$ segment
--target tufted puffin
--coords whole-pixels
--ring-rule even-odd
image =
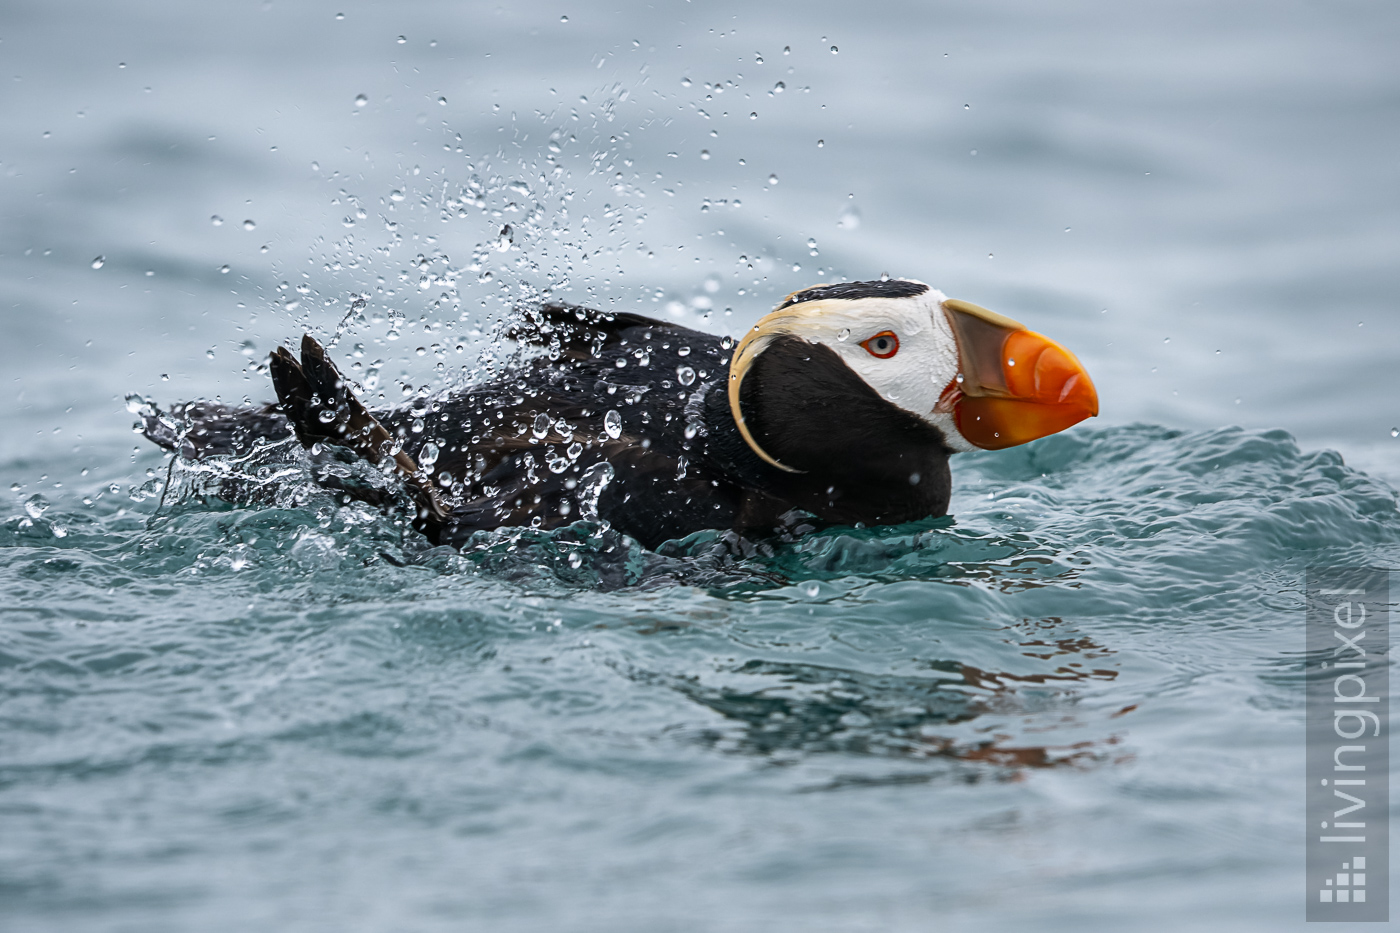
[[[492,382],[391,409],[368,410],[310,334],[303,338],[299,359],[280,346],[269,362],[278,404],[240,409],[198,402],[143,417],[146,436],[190,459],[245,452],[258,442],[295,436],[313,452],[332,448],[400,474],[418,509],[415,523],[433,542],[461,546],[474,531],[507,526],[556,527],[582,518],[602,520],[648,547],[707,528],[767,535],[799,515],[816,524],[893,524],[946,514],[951,490],[949,458],[954,452],[1009,447],[1054,433],[1098,413],[1097,393],[1086,371],[1067,349],[1009,318],[945,295],[914,279],[890,279],[814,286],[792,293],[737,342],[627,312],[605,312],[556,303],[525,310],[505,335],[533,348]]]

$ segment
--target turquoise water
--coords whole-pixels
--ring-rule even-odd
[[[1400,554],[1396,493],[1325,452],[1303,453],[1285,432],[1186,432],[1134,425],[1074,431],[1013,451],[959,457],[955,518],[873,530],[835,529],[754,548],[708,533],[649,554],[588,526],[482,535],[460,554],[428,546],[387,519],[292,482],[286,506],[238,507],[200,500],[201,474],[178,476],[164,505],[107,494],[86,508],[68,499],[102,490],[88,478],[37,519],[15,515],[0,525],[0,580],[10,600],[0,641],[4,699],[0,762],[0,884],[14,928],[249,929],[746,929],[757,917],[777,929],[913,929],[982,926],[1152,928],[1162,916],[1211,928],[1278,929],[1297,921],[1301,576],[1309,564],[1393,563]],[[286,448],[265,462],[296,471],[299,454]]]
[[[1302,579],[1312,565],[1400,566],[1396,272],[1400,75],[1391,62],[1400,16],[1383,4],[977,5],[622,5],[618,8],[251,4],[213,8],[153,1],[120,5],[16,3],[0,11],[0,327],[0,868],[0,926],[7,930],[1046,930],[1303,929]],[[552,293],[736,334],[797,286],[882,273],[909,275],[1023,321],[1074,349],[1099,384],[1103,417],[1019,449],[955,457],[952,518],[760,542],[707,532],[648,551],[598,525],[480,534],[460,552],[432,547],[384,513],[337,503],[309,482],[300,450],[277,445],[242,463],[176,464],[128,430],[142,401],[269,399],[265,352],[311,328],[373,395],[394,403],[479,377],[498,353],[491,331],[514,300]]]

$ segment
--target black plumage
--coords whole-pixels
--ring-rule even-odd
[[[811,286],[792,293],[778,307],[777,311],[805,302],[833,299],[855,300],[865,298],[902,298],[919,296],[929,291],[929,286],[919,281],[892,278],[887,279]]]
[[[259,437],[275,439],[294,431],[304,444],[339,445],[382,465],[393,457],[419,507],[418,525],[433,541],[457,545],[477,530],[508,526],[555,527],[582,518],[600,518],[649,547],[702,529],[729,528],[761,536],[789,523],[795,513],[809,513],[818,523],[896,523],[946,513],[949,495],[948,449],[937,429],[883,399],[829,349],[791,336],[779,337],[757,358],[742,385],[742,403],[749,427],[766,451],[803,473],[784,472],[759,458],[740,435],[727,402],[731,341],[629,313],[601,312],[557,304],[529,311],[508,335],[539,349],[491,382],[390,410],[365,410],[315,340],[304,339],[300,361],[281,348],[270,361],[281,414],[270,408],[238,410],[193,404],[181,410],[190,428],[179,436],[158,418],[147,418],[146,436],[189,457],[239,452]],[[423,457],[430,442],[437,454]]]

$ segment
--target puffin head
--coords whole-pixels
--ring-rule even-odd
[[[1085,369],[1067,349],[1016,321],[964,301],[955,300],[913,279],[818,285],[791,294],[741,338],[729,366],[728,397],[730,411],[746,443],[765,463],[794,474],[820,468],[825,437],[831,438],[830,452],[895,429],[907,436],[937,436],[948,451],[1007,448],[1060,431],[1098,413],[1097,393]]]

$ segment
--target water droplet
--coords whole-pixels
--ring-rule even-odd
[[[566,15],[561,15],[560,19],[560,23],[568,23],[570,18]]]
[[[786,90],[786,86],[784,82],[780,81],[775,84],[773,89],[773,93],[777,94],[782,93]]]
[[[820,148],[824,147],[824,139],[819,139],[817,142],[817,147]]]
[[[220,226],[224,223],[224,219],[219,215],[216,214],[211,216],[210,221],[213,226]]]
[[[513,239],[513,229],[510,224],[506,224],[501,227],[494,245],[497,252],[505,252],[510,249]]]
[[[552,422],[551,418],[547,414],[541,413],[535,417],[532,427],[532,433],[535,438],[544,438],[549,432]]]
[[[440,96],[437,101],[440,106],[446,106],[448,102],[446,96]]]
[[[1393,427],[1390,431],[1390,435],[1394,438],[1396,437],[1400,437],[1400,428]]]
[[[752,120],[757,120],[758,116],[756,112],[751,112],[750,116],[748,117]]]
[[[345,14],[342,12],[335,15],[335,19],[338,21],[344,20]]]
[[[838,54],[839,50],[838,46],[832,45],[830,49],[831,54]]]
[[[230,270],[230,266],[227,264],[223,264],[219,270],[221,274],[227,274]]]
[[[970,110],[970,103],[965,103],[964,105],[964,109],[966,110]]]
[[[849,328],[843,328],[838,335],[838,341],[845,342],[850,336],[851,332]]]
[[[364,94],[359,94],[354,98],[354,103],[357,108],[362,108],[366,106],[368,102],[368,97]]]
[[[435,464],[440,455],[440,451],[437,445],[430,441],[423,445],[417,457],[417,461],[420,466],[429,472],[431,472],[430,468]]]
[[[1069,233],[1070,233],[1072,228],[1071,227],[1068,227],[1064,228],[1064,233],[1068,234]]]
[[[690,386],[695,382],[696,374],[694,369],[685,365],[681,365],[676,368],[678,382],[683,386]]]
[[[622,421],[620,413],[616,410],[609,410],[605,415],[603,423],[605,431],[609,438],[616,439],[620,437],[622,430]]]
[[[253,231],[256,227],[256,223],[251,219],[246,219],[243,223],[243,228],[246,231]]]
[[[777,185],[779,180],[777,174],[770,174],[767,180],[767,185],[772,186]]]
[[[955,382],[960,385],[964,383],[965,379],[965,375],[962,373],[958,373],[955,377]]]
[[[803,585],[802,589],[806,596],[810,598],[814,598],[820,594],[820,584],[814,581]]]
[[[328,409],[323,409],[317,416],[319,421],[324,424],[328,424],[335,420],[335,411]]]
[[[105,263],[105,256],[99,255],[92,260],[91,264],[91,268],[96,269],[102,268]]]
[[[1171,338],[1170,337],[1166,337],[1165,339],[1164,337],[1164,344],[1169,344],[1171,340]]]
[[[682,346],[677,349],[678,356],[683,357],[687,356],[691,353],[691,348],[687,346]]]
[[[701,150],[700,157],[703,160],[708,160],[712,157],[708,150]]]
[[[681,86],[687,88],[691,87],[693,82],[687,77],[681,78]]]
[[[24,504],[24,509],[31,519],[38,520],[50,506],[49,501],[41,494],[35,493],[26,500]]]
[[[405,35],[399,35],[396,40],[398,44],[405,44],[407,40]]]
[[[391,191],[389,196],[391,201],[398,202],[402,202],[404,199],[404,195],[402,191],[396,189]]]

